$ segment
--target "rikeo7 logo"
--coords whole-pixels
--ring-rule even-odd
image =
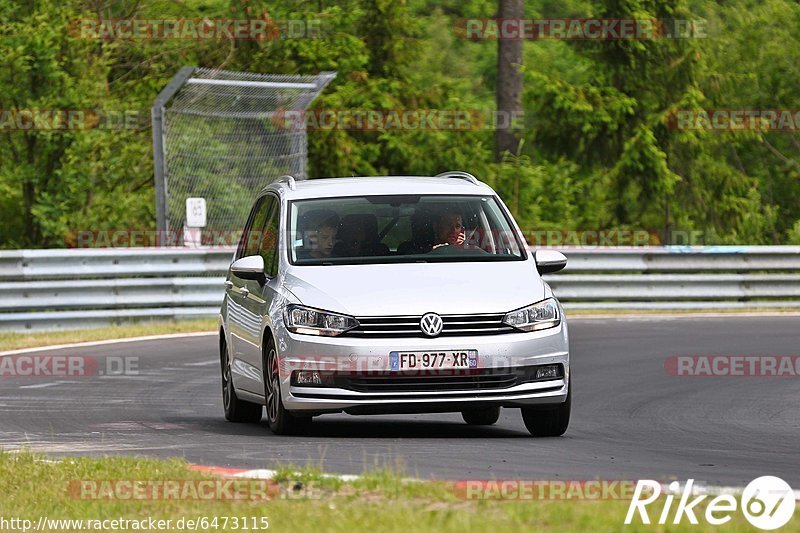
[[[795,494],[789,485],[783,480],[774,476],[762,476],[752,481],[746,486],[741,495],[741,507],[733,494],[723,494],[715,496],[706,506],[704,516],[706,522],[712,525],[721,525],[730,521],[734,512],[740,508],[748,522],[759,529],[772,530],[782,527],[792,518],[796,504]],[[647,506],[655,502],[660,498],[662,491],[661,484],[653,480],[638,480],[624,523],[631,524],[637,511],[643,524],[651,524]],[[684,516],[692,525],[697,525],[698,521],[694,508],[710,495],[700,494],[691,499],[695,480],[689,479],[684,486],[671,524],[680,524]],[[669,485],[665,503],[657,522],[660,526],[667,524],[672,510],[673,500],[681,485],[676,481]]]

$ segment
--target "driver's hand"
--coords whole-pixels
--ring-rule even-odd
[[[463,245],[465,241],[465,234],[463,230],[462,232],[460,232],[457,238],[457,245]]]

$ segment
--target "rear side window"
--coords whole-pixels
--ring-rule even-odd
[[[261,247],[261,242],[263,238],[263,229],[273,207],[276,202],[275,196],[267,195],[258,199],[252,210],[238,247],[236,259],[244,257],[258,254]]]
[[[269,277],[276,277],[278,268],[278,236],[280,220],[280,202],[276,200],[272,202],[272,207],[265,224],[263,228],[259,253],[263,257],[265,268],[265,274]]]

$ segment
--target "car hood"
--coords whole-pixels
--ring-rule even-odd
[[[545,297],[545,285],[536,271],[533,261],[506,261],[500,262],[447,263],[314,266],[292,266],[285,272],[284,285],[306,306],[357,316],[420,315],[430,311],[442,314],[470,314],[507,312],[541,300]]]

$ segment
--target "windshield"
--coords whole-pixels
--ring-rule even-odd
[[[289,214],[289,246],[290,263],[299,265],[466,261],[522,260],[526,257],[519,238],[493,196],[398,195],[394,196],[368,196],[303,200],[291,202]]]

